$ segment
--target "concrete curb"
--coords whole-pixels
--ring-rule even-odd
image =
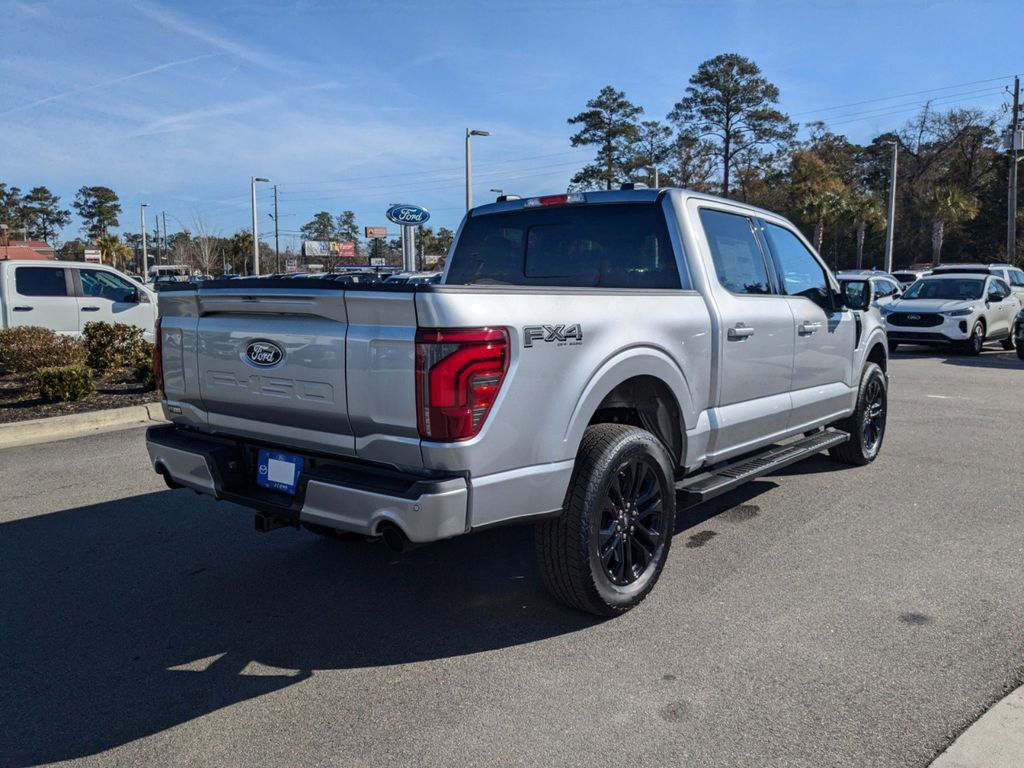
[[[1024,685],[997,703],[963,733],[931,764],[930,768],[1019,768],[1024,765]]]
[[[0,425],[0,448],[30,445],[83,436],[97,432],[128,428],[145,424],[165,421],[160,403],[149,403],[141,405],[23,421]]]

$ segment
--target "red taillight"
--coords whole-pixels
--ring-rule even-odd
[[[524,203],[524,207],[530,208],[535,207],[566,204],[573,203],[586,203],[585,196],[581,193],[569,193],[567,194],[559,194],[527,199]]]
[[[479,432],[498,394],[508,367],[509,336],[504,328],[478,328],[474,329],[420,329],[416,336],[416,387],[418,431],[422,439],[437,441],[456,441],[472,438]]]
[[[153,373],[157,389],[163,399],[164,396],[164,384],[162,360],[162,342],[161,325],[162,319],[158,317],[155,322],[155,341],[153,351]]]

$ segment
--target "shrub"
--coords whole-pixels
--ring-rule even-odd
[[[88,365],[100,372],[115,369],[133,368],[139,361],[151,356],[150,346],[142,337],[142,329],[135,326],[117,323],[113,324],[102,322],[91,322],[86,324],[84,334]]]
[[[156,384],[154,372],[152,355],[136,362],[133,371],[134,378],[138,381],[142,383],[146,390],[154,389]]]
[[[33,326],[20,326],[0,331],[0,366],[7,372],[21,374],[32,373],[43,367],[68,366],[82,366],[86,360],[86,349],[81,340],[57,334],[49,329]]]
[[[47,402],[56,402],[75,401],[83,399],[95,391],[91,370],[85,365],[40,368],[36,373],[36,381],[41,398]]]

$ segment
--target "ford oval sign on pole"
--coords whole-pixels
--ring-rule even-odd
[[[430,218],[430,213],[425,208],[415,205],[406,204],[404,205],[395,205],[389,208],[386,213],[386,217],[392,222],[404,226],[418,226],[426,223]]]

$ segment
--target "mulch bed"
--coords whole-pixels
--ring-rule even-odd
[[[105,374],[95,374],[94,379],[97,392],[80,401],[72,402],[44,403],[35,390],[32,377],[9,374],[0,374],[0,423],[9,423],[46,417],[72,414],[137,405],[158,401],[160,396],[153,390],[146,390],[127,370]]]

